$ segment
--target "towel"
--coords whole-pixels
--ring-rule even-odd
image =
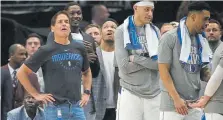
[[[124,20],[124,48],[128,49],[129,50],[135,50],[142,49],[142,47],[138,40],[138,38],[136,28],[133,21],[133,16],[129,16],[128,18]],[[156,30],[154,25],[150,24],[146,24],[145,27],[146,38],[148,47],[148,51],[151,59],[157,59],[158,47],[159,41],[158,32]]]
[[[180,61],[185,62],[183,63],[188,63],[191,57],[190,55],[191,51],[191,40],[189,34],[189,32],[187,32],[187,28],[185,23],[186,19],[186,17],[184,17],[184,18],[180,20],[180,24],[178,28],[178,35],[180,42],[181,46]],[[201,64],[205,63],[209,63],[210,61],[210,57],[212,53],[211,52],[208,42],[205,37],[204,38],[202,34],[198,34],[194,37],[196,37],[196,40],[198,44],[199,48],[200,63]]]

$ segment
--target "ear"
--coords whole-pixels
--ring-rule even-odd
[[[8,61],[12,60],[13,59],[13,55],[10,55]]]
[[[137,10],[137,6],[135,4],[133,7],[134,12],[135,11]]]
[[[54,32],[54,26],[51,25],[51,32]]]

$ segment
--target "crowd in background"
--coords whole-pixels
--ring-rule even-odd
[[[8,50],[9,56],[7,64],[1,67],[1,120],[56,120],[86,120],[176,120],[200,120],[205,117],[209,120],[221,120],[223,117],[223,100],[222,96],[223,82],[219,81],[211,82],[214,78],[223,79],[216,71],[222,70],[223,66],[222,27],[221,23],[223,18],[216,20],[210,17],[210,7],[204,2],[182,2],[176,21],[169,21],[165,23],[159,28],[152,23],[154,6],[153,2],[142,1],[134,4],[133,8],[134,12],[134,16],[128,16],[120,26],[115,19],[109,18],[110,14],[105,5],[96,5],[92,7],[92,20],[88,22],[83,22],[83,16],[81,6],[74,2],[68,3],[63,10],[52,16],[51,24],[51,31],[48,36],[47,40],[43,40],[40,35],[33,33],[28,35],[24,45],[16,43],[12,44]],[[189,48],[190,59],[187,61],[182,54],[187,55],[187,46],[185,47],[184,39],[192,39],[196,42],[189,43],[199,47]],[[196,41],[196,34],[202,34],[207,41],[206,46]],[[189,34],[188,38],[183,31],[185,27]],[[199,55],[200,48],[207,52],[206,54],[201,52]],[[216,90],[209,91],[212,87],[216,87]],[[197,110],[199,108],[204,108],[207,104],[208,108]],[[200,64],[199,61],[205,63],[209,62],[209,64]],[[182,40],[178,44],[178,39]],[[183,17],[187,16],[186,21]],[[203,57],[207,56],[208,60]],[[65,40],[69,38],[69,42]]]

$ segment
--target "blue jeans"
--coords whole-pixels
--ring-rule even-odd
[[[58,105],[55,106],[54,104],[50,103],[47,104],[44,110],[45,118],[45,120],[86,120],[82,106],[81,108],[78,101],[77,103],[73,104],[66,103]]]

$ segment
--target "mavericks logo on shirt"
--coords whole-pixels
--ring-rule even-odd
[[[59,63],[64,69],[69,70],[73,70],[78,67],[79,68],[81,68],[82,62],[83,61],[83,57],[79,54],[71,53],[67,52],[69,53],[64,53],[56,54],[52,56],[52,62],[57,63]]]
[[[200,61],[200,58],[198,52],[198,48],[195,46],[191,46],[191,52],[189,58],[188,63],[183,63],[182,65],[184,69],[188,72],[192,73],[196,73],[200,71],[200,63],[199,65]]]

